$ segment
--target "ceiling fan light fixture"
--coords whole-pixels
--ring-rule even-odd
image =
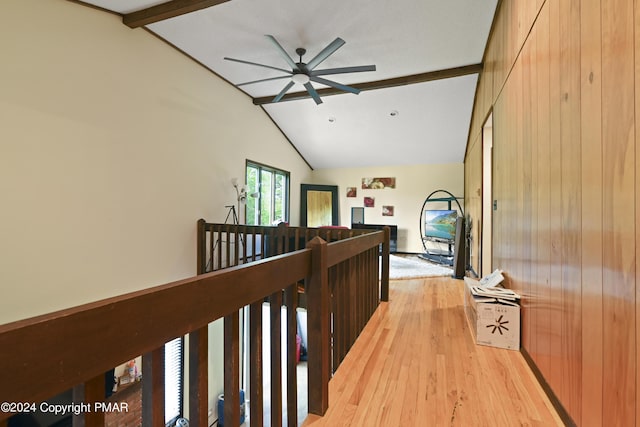
[[[303,85],[309,82],[310,80],[309,76],[303,73],[294,73],[292,77],[291,78],[293,82]]]

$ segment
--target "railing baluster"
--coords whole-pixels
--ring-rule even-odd
[[[189,333],[189,416],[190,420],[193,425],[208,425],[208,325]]]
[[[263,423],[263,346],[262,336],[263,332],[262,323],[263,304],[261,300],[251,304],[250,309],[250,318],[249,320],[250,336],[250,421],[251,427],[262,427]]]
[[[164,425],[165,399],[164,366],[165,350],[164,345],[148,353],[145,353],[142,358],[143,368],[142,397],[142,423],[143,427],[154,427]]]
[[[336,371],[340,363],[341,355],[345,340],[345,325],[347,321],[346,317],[344,317],[345,310],[344,303],[345,305],[344,290],[336,280],[331,280],[336,266],[330,268],[328,275],[328,279],[335,298],[335,311],[332,313],[333,317],[332,321],[333,337],[333,351],[332,372]]]
[[[223,240],[222,228],[220,225],[218,228],[217,226],[216,241],[217,255],[218,263],[216,267],[213,269],[217,270],[223,268],[222,257],[222,238]]]
[[[288,426],[293,427],[297,426],[297,329],[297,284],[293,284],[286,289],[285,294],[285,302],[287,309],[287,333],[286,337],[287,343],[287,413]]]
[[[225,253],[226,257],[225,262],[223,268],[231,267],[231,228],[228,224],[225,227]]]
[[[105,412],[94,410],[94,406],[95,402],[103,402],[105,399],[105,375],[103,374],[93,378],[86,382],[73,388],[73,402],[77,403],[90,405],[90,410],[84,411],[77,415],[73,414],[72,423],[73,427],[103,427],[105,424]]]
[[[280,427],[282,424],[282,367],[281,321],[282,291],[278,291],[270,296],[270,334],[271,338],[270,347],[271,381],[271,427]]]
[[[239,350],[239,318],[238,311],[224,317],[224,409],[223,413],[224,417],[224,425],[229,426],[240,426],[240,402],[239,398],[240,386],[239,381],[240,373]]]
[[[248,262],[248,253],[247,242],[248,232],[246,227],[242,225],[241,230],[241,236],[244,236],[241,238],[242,246],[242,262],[243,264]]]

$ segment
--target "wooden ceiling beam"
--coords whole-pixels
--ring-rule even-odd
[[[483,65],[480,63],[470,65],[428,72],[406,76],[349,85],[349,86],[363,91],[388,88],[396,87],[406,85],[420,83],[463,76],[467,75],[481,73]],[[279,102],[310,98],[309,94],[305,91],[286,94]],[[332,88],[317,89],[317,93],[322,97],[348,93],[338,89]],[[267,96],[265,97],[253,98],[254,105],[262,105],[271,103],[275,96]]]
[[[165,3],[160,4],[144,9],[123,15],[123,23],[131,28],[136,28],[178,16],[207,8],[229,1],[230,0],[172,0]]]

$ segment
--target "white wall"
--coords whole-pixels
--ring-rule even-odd
[[[63,0],[3,0],[0,6],[0,291],[0,324],[195,275],[196,220],[224,221],[227,205],[236,201],[231,177],[243,178],[246,158],[291,171],[293,206],[299,206],[299,183],[307,180],[311,171],[262,110],[252,104],[249,98],[144,30],[130,30],[116,16]],[[210,405],[222,388],[221,381],[211,383]],[[217,373],[222,352],[212,351],[212,371]],[[293,223],[298,221],[298,209],[292,209]]]
[[[337,185],[339,189],[339,208],[341,225],[351,226],[351,208],[364,206],[363,196],[375,197],[375,207],[365,209],[365,223],[374,224],[394,224],[398,226],[398,251],[418,253],[423,251],[419,225],[421,208],[428,195],[435,190],[444,189],[459,197],[464,197],[464,168],[462,163],[457,164],[433,164],[387,167],[376,167],[345,169],[323,169],[313,171],[313,184]],[[361,189],[361,180],[366,177],[396,177],[396,189],[366,190]],[[394,205],[394,216],[382,216],[382,205]],[[357,187],[357,198],[346,198],[346,187]]]

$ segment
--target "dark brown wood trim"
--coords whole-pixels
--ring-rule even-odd
[[[263,425],[263,345],[262,336],[263,332],[262,327],[262,301],[261,300],[251,304],[249,321],[250,329],[250,342],[249,346],[250,352],[250,367],[249,371],[250,375],[250,423],[251,427],[258,427]]]
[[[165,359],[165,350],[164,345],[150,352],[143,354],[142,360],[143,368],[142,401],[142,427],[150,427],[164,425],[165,405],[164,371]]]
[[[208,425],[208,325],[189,334],[189,400],[189,418],[194,425]]]
[[[206,222],[203,218],[197,221],[197,259],[196,274],[199,275],[206,273],[206,250],[205,227]]]
[[[286,324],[287,332],[285,336],[287,352],[286,356],[287,370],[287,413],[288,427],[297,427],[298,412],[297,403],[297,338],[297,303],[298,295],[297,284],[293,284],[285,290],[285,304],[287,309],[286,316]]]
[[[324,415],[328,408],[328,385],[330,377],[331,354],[330,333],[330,298],[327,255],[327,243],[319,237],[315,237],[308,243],[307,247],[312,249],[313,269],[305,285],[309,301],[315,301],[308,306],[308,363],[308,410],[309,414]]]
[[[382,250],[383,251],[382,256],[381,276],[380,300],[385,302],[389,302],[389,288],[390,256],[390,227],[384,227],[384,240]]]
[[[520,351],[545,393],[556,410],[561,419],[566,426],[574,427],[576,425],[555,394],[549,385],[533,360],[524,347],[522,347]]]
[[[105,401],[105,375],[100,375],[74,387],[72,391],[73,398],[73,402],[87,404],[92,410],[81,412],[73,415],[72,421],[73,427],[79,427],[92,426],[101,427],[105,425],[105,412],[93,411],[95,402],[101,402]]]
[[[271,411],[271,427],[282,427],[282,394],[283,390],[282,383],[282,349],[281,345],[282,331],[282,313],[281,309],[283,301],[282,290],[279,290],[270,296],[270,305],[269,309],[270,317],[270,365],[271,387],[270,391],[271,395],[270,407]]]
[[[457,77],[480,73],[484,65],[480,63],[458,67],[393,78],[349,85],[352,87],[363,91],[390,88],[395,87]],[[305,91],[292,93],[285,95],[280,102],[294,100],[305,99],[311,96]],[[340,94],[344,94],[346,92],[333,88],[325,88],[316,90],[321,97]],[[272,103],[274,96],[268,96],[253,99],[253,103],[257,105]]]
[[[131,28],[136,28],[178,16],[207,8],[226,2],[227,0],[171,0],[171,1],[133,12],[123,15],[123,23]]]
[[[482,77],[482,71],[481,71],[476,84],[476,88],[474,93],[474,97],[472,105],[472,113],[470,119],[467,139],[467,143],[465,148],[465,152],[464,161],[466,161],[467,154],[470,146],[472,135],[471,135],[473,123],[475,117],[476,111],[477,97],[480,85],[480,81]],[[494,13],[491,26],[488,34],[482,58],[482,64],[485,64],[489,46],[489,44],[495,32],[497,18],[502,4],[504,0],[498,0]],[[495,100],[495,96],[492,96],[492,100],[491,104],[493,107],[493,101]]]
[[[236,426],[240,426],[240,385],[239,381],[240,373],[239,346],[239,320],[238,311],[224,317],[224,408],[223,412],[225,425]]]
[[[121,17],[122,17],[122,14],[106,9],[102,7],[87,3],[83,1],[79,0],[66,0],[69,2],[93,9],[103,12],[104,12]]]

